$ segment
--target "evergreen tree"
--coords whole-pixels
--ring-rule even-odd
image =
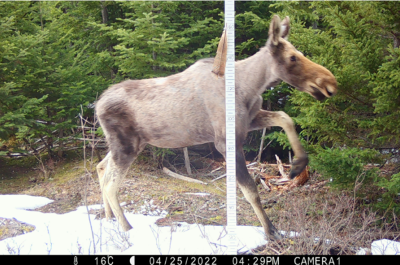
[[[55,141],[60,141],[61,144],[64,131],[75,126],[76,122],[76,116],[81,112],[80,105],[85,106],[94,101],[96,96],[105,84],[102,78],[93,74],[90,59],[86,52],[90,44],[73,33],[75,29],[63,21],[66,17],[55,2],[37,2],[23,3],[1,2],[1,27],[4,31],[0,40],[3,51],[1,55],[1,75],[3,80],[0,90],[3,99],[1,103],[0,131],[2,140],[12,136],[29,143],[34,138],[43,139],[49,152],[52,153],[52,146]],[[58,130],[58,134],[53,133]]]
[[[291,14],[293,28],[290,41],[308,57],[331,70],[338,80],[339,91],[336,96],[323,102],[316,101],[308,95],[297,91],[293,92],[291,98],[291,111],[296,113],[294,120],[301,126],[301,136],[311,155],[311,165],[328,177],[333,177],[335,185],[352,184],[364,170],[363,165],[380,158],[379,152],[373,151],[383,148],[399,149],[400,135],[396,117],[398,116],[400,108],[399,59],[399,45],[400,27],[397,22],[400,17],[400,6],[393,2],[292,2],[290,3],[277,3],[273,6],[282,8],[281,15]],[[380,186],[388,188],[391,195],[386,197],[385,207],[397,207],[393,200],[396,193],[400,192],[400,183],[398,175],[394,175],[388,180],[380,178],[371,179],[375,174],[368,172],[371,181],[375,181]]]

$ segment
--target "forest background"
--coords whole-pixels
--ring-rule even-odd
[[[182,71],[199,59],[214,56],[224,25],[224,3],[220,1],[172,2],[91,2],[64,1],[60,2],[0,2],[0,156],[9,156],[13,153],[38,155],[38,142],[45,145],[41,152],[60,159],[70,141],[81,137],[77,130],[80,126],[79,115],[93,118],[93,105],[101,92],[111,85],[127,79],[140,79],[166,76]],[[264,93],[265,108],[276,111],[283,110],[293,118],[302,142],[310,156],[310,167],[332,181],[331,185],[339,189],[352,189],[358,181],[382,192],[376,199],[370,189],[360,190],[362,196],[371,199],[373,207],[383,213],[400,213],[400,162],[398,158],[400,147],[400,127],[397,120],[400,115],[400,6],[397,2],[266,2],[236,2],[236,59],[243,59],[254,54],[267,41],[269,24],[273,14],[290,15],[292,28],[289,40],[311,60],[328,68],[337,78],[339,89],[337,96],[320,103],[307,94],[296,91],[289,85],[284,83]],[[279,128],[271,128],[265,136],[271,147],[291,149],[286,136]],[[248,153],[258,150],[261,132],[252,132],[245,145]],[[394,166],[391,174],[383,177],[378,169],[389,162]],[[82,149],[82,142],[75,140],[75,146]]]

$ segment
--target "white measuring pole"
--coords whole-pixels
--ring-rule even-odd
[[[232,255],[237,255],[237,240],[236,227],[237,223],[236,208],[236,157],[235,124],[235,4],[234,0],[225,0],[225,23],[226,27],[228,48],[227,51],[227,59],[225,71],[226,109],[226,150],[227,192],[227,229],[229,241],[227,254]]]

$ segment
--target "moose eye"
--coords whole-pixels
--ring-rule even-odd
[[[291,55],[290,60],[294,62],[295,60],[296,62],[296,56],[292,56]]]

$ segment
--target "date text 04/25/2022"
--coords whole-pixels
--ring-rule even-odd
[[[279,265],[281,261],[285,264],[302,265],[340,265],[340,257],[318,256],[249,256],[244,256],[165,256],[151,257],[147,260],[149,265],[218,265],[222,264],[243,265]]]

